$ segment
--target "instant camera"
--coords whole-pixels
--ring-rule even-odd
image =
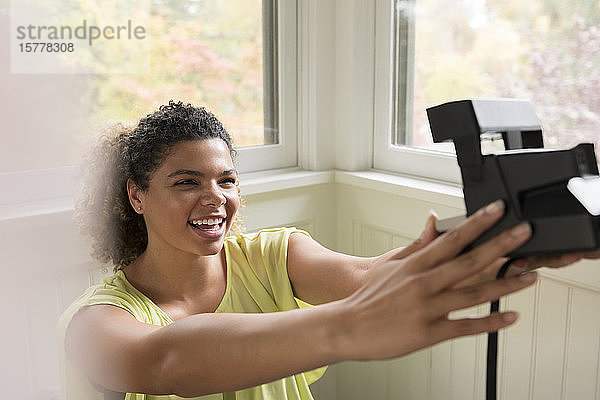
[[[427,113],[434,142],[453,141],[462,175],[464,198],[468,216],[492,201],[502,199],[506,206],[505,216],[494,226],[475,241],[473,245],[482,243],[506,229],[525,221],[531,222],[533,232],[532,238],[508,256],[515,258],[592,250],[600,248],[600,181],[593,143],[584,143],[567,150],[549,150],[544,148],[541,125],[531,105],[528,101],[509,99],[465,100],[455,101],[428,108]],[[481,145],[482,136],[495,136],[503,141],[505,150],[492,154],[482,154]],[[441,221],[438,230],[443,231],[457,223],[457,218]]]

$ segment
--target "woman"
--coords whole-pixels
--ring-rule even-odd
[[[502,217],[503,203],[498,201],[481,210],[456,229],[438,237],[430,217],[420,238],[408,247],[371,258],[352,257],[324,249],[304,232],[292,228],[267,230],[248,235],[226,236],[235,225],[240,202],[232,142],[221,123],[207,110],[173,102],[141,120],[137,127],[103,143],[89,169],[101,172],[79,205],[79,214],[93,238],[96,258],[114,263],[116,275],[89,289],[64,313],[60,325],[65,348],[66,399],[148,399],[186,397],[237,399],[312,399],[308,386],[322,375],[324,366],[345,360],[367,360],[395,358],[450,338],[501,329],[516,321],[515,312],[504,312],[476,319],[448,320],[448,312],[486,302],[529,286],[536,280],[535,272],[518,273],[499,281],[492,280],[506,253],[522,245],[532,234],[528,224],[520,225],[469,252],[461,254],[462,249]],[[579,255],[552,260],[559,265],[577,260]]]

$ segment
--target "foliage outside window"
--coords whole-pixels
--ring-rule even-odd
[[[263,49],[263,37],[272,46],[276,47],[273,19],[273,1],[265,0],[265,8],[262,0],[153,0],[151,10],[151,46],[150,73],[144,74],[118,75],[114,74],[97,76],[92,80],[87,101],[98,121],[115,120],[132,120],[166,102],[170,99],[178,99],[198,105],[206,106],[220,118],[232,135],[236,147],[253,146],[277,143],[276,101],[272,101],[271,97],[276,96],[276,68],[269,64],[267,70],[271,76],[264,76],[265,65],[263,51],[267,56],[267,64],[273,61],[273,48]],[[266,17],[271,25],[263,27],[263,8],[271,14]],[[265,94],[265,87],[271,91]],[[264,112],[264,106],[271,108]]]
[[[600,68],[600,3],[586,0],[563,1],[557,0],[460,0],[453,2],[438,0],[395,0],[395,119],[396,143],[421,147],[440,148],[433,145],[425,111],[427,107],[456,99],[502,97],[527,99],[532,103],[543,126],[546,147],[565,148],[581,142],[593,142],[600,149]]]

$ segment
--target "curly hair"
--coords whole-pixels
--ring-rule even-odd
[[[116,125],[106,134],[102,136],[100,141],[84,161],[85,171],[83,192],[76,205],[75,218],[84,233],[92,238],[92,256],[104,263],[112,262],[115,271],[124,268],[136,259],[146,248],[148,240],[146,226],[143,216],[135,212],[130,204],[127,189],[127,180],[131,179],[142,191],[148,189],[152,173],[157,170],[169,154],[174,145],[183,141],[202,140],[217,138],[225,142],[234,161],[236,155],[231,138],[219,120],[208,110],[179,102],[170,101],[168,105],[161,106],[157,111],[142,118],[134,128],[120,124]],[[233,233],[242,231],[241,221],[236,214],[231,230]]]

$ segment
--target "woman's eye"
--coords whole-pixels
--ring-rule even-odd
[[[229,178],[225,179],[220,182],[221,184],[234,185],[236,184],[236,180],[232,178]]]
[[[176,185],[192,185],[196,184],[196,181],[192,179],[187,179],[176,182],[175,186]]]

